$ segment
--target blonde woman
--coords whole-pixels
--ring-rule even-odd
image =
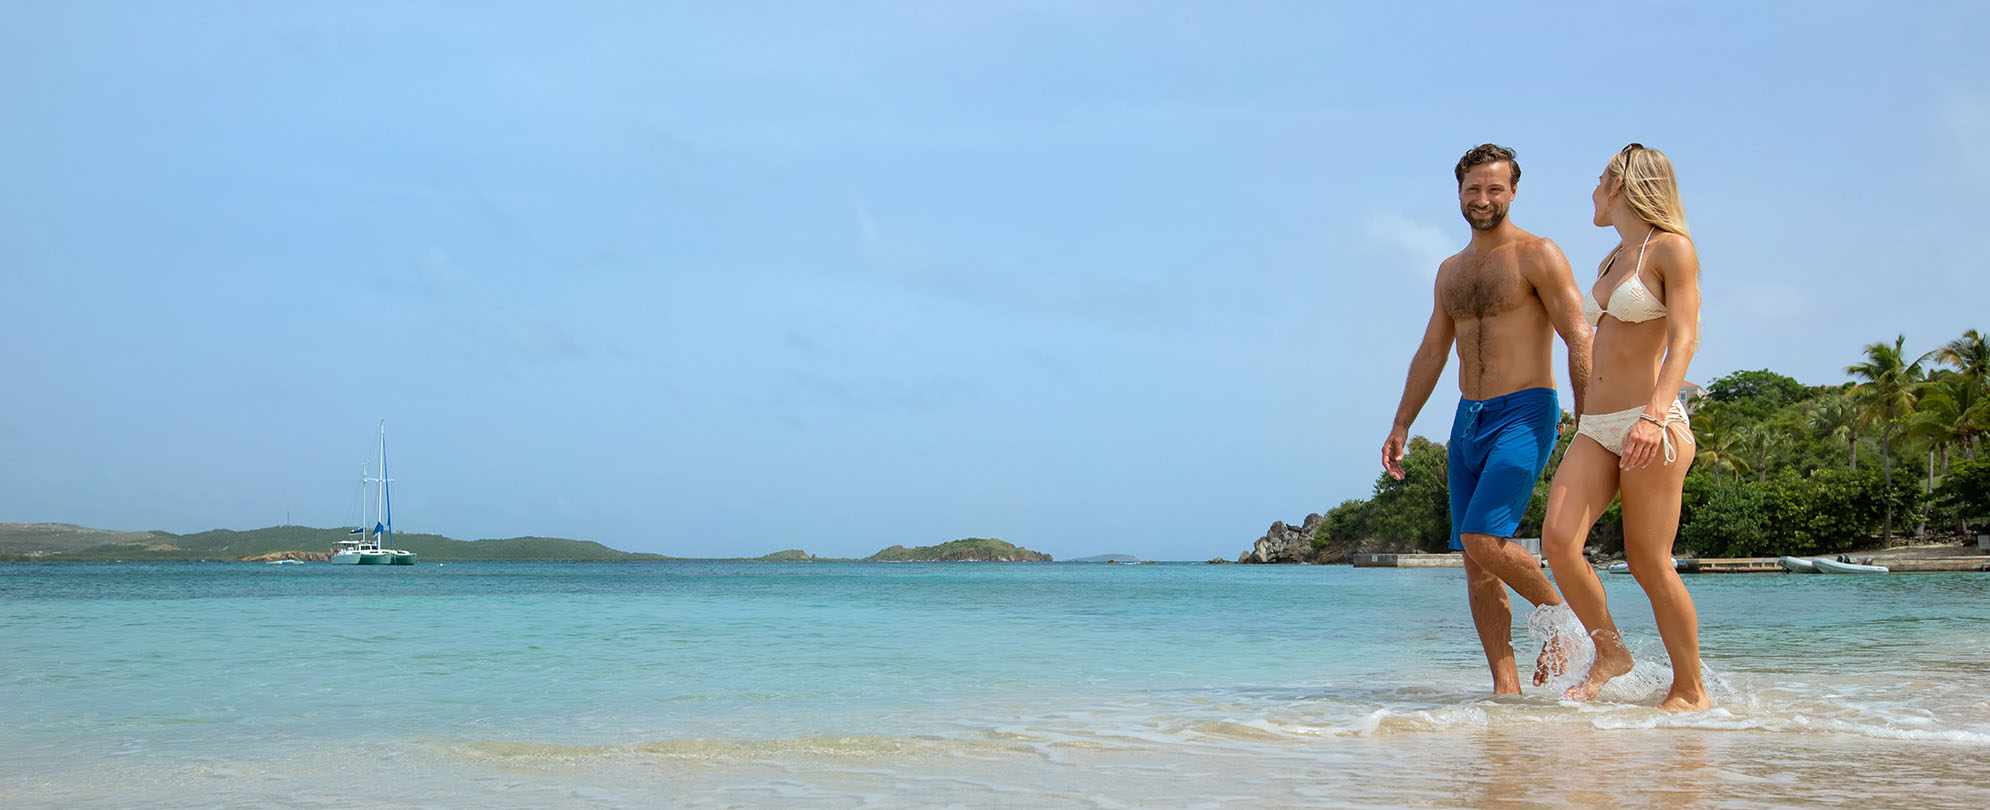
[[[1633,662],[1609,614],[1603,587],[1582,552],[1589,529],[1614,498],[1621,494],[1625,549],[1630,570],[1649,598],[1673,671],[1673,682],[1662,706],[1675,712],[1711,708],[1701,675],[1695,607],[1670,558],[1679,519],[1683,481],[1695,454],[1691,429],[1677,396],[1697,346],[1700,302],[1698,258],[1687,228],[1673,166],[1664,153],[1632,143],[1610,159],[1592,195],[1595,225],[1616,229],[1621,242],[1602,262],[1597,279],[1583,301],[1585,317],[1594,327],[1592,371],[1577,433],[1554,477],[1543,530],[1543,548],[1561,592],[1595,642],[1598,656],[1590,673],[1566,693],[1573,700],[1592,700],[1608,680],[1629,671]]]

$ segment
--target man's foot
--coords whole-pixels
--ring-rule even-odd
[[[1565,674],[1567,669],[1567,654],[1560,635],[1556,633],[1543,642],[1542,649],[1537,659],[1536,666],[1532,681],[1535,687],[1545,686],[1551,678]]]
[[[1568,613],[1572,621],[1573,614],[1564,604],[1538,606],[1529,617],[1530,636],[1541,640],[1542,648],[1537,660],[1532,682],[1535,687],[1545,686],[1551,678],[1562,676],[1568,671],[1570,653],[1557,621],[1560,613]]]
[[[1696,686],[1690,689],[1684,689],[1676,683],[1661,704],[1662,709],[1672,712],[1699,711],[1711,709],[1713,705],[1704,688]]]
[[[1635,662],[1617,634],[1607,631],[1599,631],[1593,635],[1596,648],[1596,661],[1583,681],[1565,691],[1565,697],[1571,701],[1585,702],[1594,699],[1608,681],[1631,671]]]

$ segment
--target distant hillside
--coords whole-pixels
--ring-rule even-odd
[[[282,526],[246,531],[216,530],[181,536],[164,531],[112,532],[64,524],[0,524],[0,559],[67,561],[230,561],[293,552],[326,552],[335,541],[348,536],[347,530]],[[538,537],[459,541],[433,534],[395,533],[392,545],[416,552],[423,562],[474,561],[658,561],[676,559],[660,555],[619,551],[591,541]]]
[[[1052,560],[1051,555],[1025,549],[997,539],[967,538],[937,545],[909,548],[899,545],[884,549],[864,559],[870,562],[943,562],[966,561],[1012,562],[1022,561],[1035,562],[1048,562]]]

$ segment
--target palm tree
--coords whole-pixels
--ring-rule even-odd
[[[1967,458],[1976,459],[1979,444],[1990,423],[1984,414],[1973,416],[1979,403],[1990,402],[1990,343],[1976,329],[1970,329],[1961,337],[1935,350],[1932,354],[1937,361],[1956,367],[1961,379],[1950,385],[1944,385],[1942,392],[1952,400],[1952,416],[1957,422],[1958,442]]]
[[[1860,418],[1858,406],[1846,390],[1818,396],[1805,407],[1803,414],[1805,425],[1816,438],[1846,440],[1849,450],[1849,470],[1855,473],[1857,468]]]
[[[1941,450],[1943,475],[1948,472],[1950,448],[1961,448],[1967,458],[1975,459],[1975,445],[1990,426],[1990,394],[1963,374],[1942,371],[1937,373],[1924,385],[1918,399],[1916,413],[1907,419],[1905,436],[1929,442],[1931,449]]]
[[[1847,373],[1865,379],[1854,389],[1861,406],[1862,423],[1880,427],[1882,461],[1885,483],[1890,491],[1892,484],[1892,440],[1903,419],[1914,411],[1918,385],[1923,376],[1923,364],[1931,358],[1932,352],[1908,363],[1903,355],[1904,335],[1900,335],[1892,345],[1881,342],[1868,345],[1864,350],[1868,361],[1845,368]],[[1883,528],[1883,543],[1890,546],[1893,512],[1889,505]]]
[[[1969,329],[1959,338],[1931,352],[1938,361],[1952,365],[1966,377],[1972,380],[1979,387],[1990,385],[1990,343],[1976,329]]]
[[[1743,455],[1743,434],[1736,421],[1725,409],[1709,408],[1703,411],[1704,418],[1693,422],[1693,430],[1695,434],[1696,460],[1709,465],[1713,472],[1715,484],[1720,483],[1720,470],[1725,468],[1736,473],[1737,478],[1750,470],[1750,465]]]
[[[1758,484],[1766,482],[1766,475],[1771,465],[1787,446],[1786,432],[1782,427],[1765,421],[1751,425],[1738,431],[1738,449],[1745,465],[1754,467]]]

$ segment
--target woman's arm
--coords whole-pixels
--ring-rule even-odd
[[[1697,349],[1701,301],[1698,283],[1699,265],[1694,244],[1686,237],[1667,233],[1666,238],[1653,242],[1651,264],[1662,281],[1667,315],[1667,338],[1664,358],[1645,415],[1658,421],[1641,420],[1626,438],[1620,463],[1623,469],[1641,468],[1658,459],[1665,429],[1660,427],[1685,381],[1690,363]]]

